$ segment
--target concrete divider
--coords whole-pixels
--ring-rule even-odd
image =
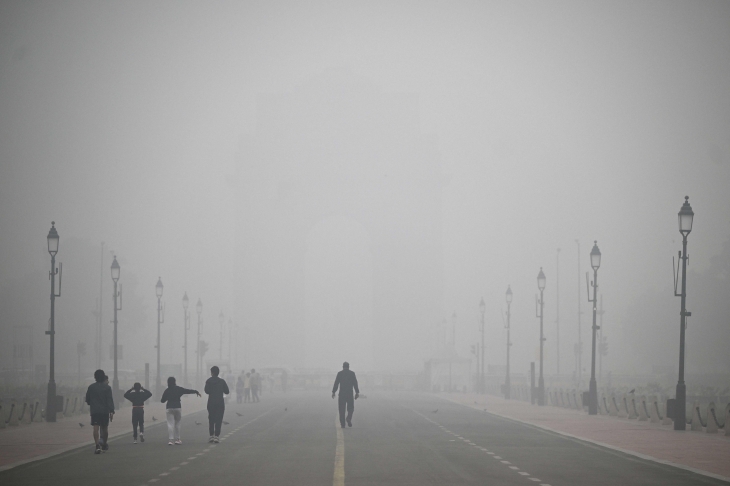
[[[31,408],[29,403],[27,399],[23,403],[22,408],[19,419],[21,423],[27,425],[31,423]]]
[[[649,404],[650,420],[651,423],[660,423],[662,418],[661,414],[659,410],[658,399],[655,395],[654,397],[650,397],[651,401]]]
[[[647,408],[647,403],[646,396],[642,395],[639,399],[638,407],[638,421],[649,421],[649,414]]]
[[[627,418],[629,417],[627,405],[627,397],[625,393],[621,398],[619,398],[617,406],[618,410],[618,412],[617,416],[620,418]]]
[[[39,399],[35,399],[37,400],[34,400],[34,404],[32,418],[32,422],[34,422],[39,423],[43,421],[42,407]]]
[[[63,412],[63,416],[66,417],[70,417],[71,415],[71,411],[73,410],[72,406],[71,397],[66,396],[68,397],[65,397],[65,404]]]
[[[637,419],[638,417],[635,404],[635,396],[632,394],[625,394],[624,397],[625,404],[627,411],[629,419]]]
[[[601,398],[601,406],[602,414],[605,415],[610,415],[610,410],[606,397],[605,393]]]
[[[710,402],[707,407],[706,416],[706,426],[705,431],[708,433],[718,433],[720,426],[717,420],[714,402]]]

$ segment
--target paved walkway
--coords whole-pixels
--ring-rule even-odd
[[[725,436],[721,430],[719,434],[708,434],[704,432],[675,431],[669,426],[607,416],[589,416],[584,412],[549,406],[539,407],[523,401],[509,400],[490,395],[462,394],[442,394],[441,397],[481,410],[559,433],[667,464],[675,465],[686,469],[704,472],[711,476],[730,481],[730,437]]]
[[[77,448],[81,446],[93,444],[92,431],[89,414],[61,418],[55,423],[40,422],[26,425],[10,426],[0,430],[0,471]],[[109,426],[109,438],[127,434],[132,435],[131,416],[132,406],[126,406],[116,412],[113,421]],[[165,405],[161,403],[151,403],[145,407],[145,425],[148,427],[165,422]],[[183,416],[206,409],[207,397],[185,396],[182,403]],[[190,425],[183,422],[183,435]],[[154,416],[158,421],[153,421]]]

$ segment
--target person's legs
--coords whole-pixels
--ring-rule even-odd
[[[175,425],[175,418],[174,409],[166,409],[166,415],[168,431],[168,435],[169,441],[174,441]]]
[[[348,426],[352,427],[352,418],[354,410],[354,398],[350,396],[347,400],[347,417],[346,419]]]
[[[216,435],[215,432],[215,408],[211,407],[208,408],[209,430],[209,435],[212,437]]]
[[[181,436],[180,431],[181,433],[181,409],[174,409],[174,421],[175,419],[174,425],[175,439],[179,441]]]
[[[139,417],[137,411],[139,409],[133,408],[132,411],[132,416],[133,434],[133,438],[136,442],[137,437],[137,433],[139,424]]]
[[[215,436],[219,438],[221,431],[222,423],[225,411],[225,407],[223,406],[217,410],[217,414],[215,424]]]
[[[100,442],[102,445],[102,449],[104,450],[108,449],[108,425],[101,425],[100,428]]]
[[[341,427],[345,428],[345,421],[346,399],[341,395],[339,395],[338,399],[339,415],[341,426]]]
[[[97,447],[99,446],[99,425],[93,425],[93,438]]]
[[[144,436],[143,438],[144,430],[144,408],[139,408],[139,413],[138,411],[139,417],[138,423],[139,425],[139,432],[140,438],[144,443]]]

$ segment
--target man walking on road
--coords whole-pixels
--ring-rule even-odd
[[[85,400],[90,409],[91,423],[93,427],[93,436],[95,443],[95,454],[99,454],[103,451],[108,451],[108,423],[113,420],[114,410],[114,405],[111,387],[104,383],[107,378],[103,370],[99,369],[95,371],[94,376],[96,382],[88,387]]]
[[[260,401],[259,397],[259,393],[261,382],[260,374],[255,371],[257,370],[253,369],[251,371],[251,383],[250,381],[251,386],[252,402],[258,402]]]
[[[349,427],[352,427],[352,417],[354,410],[354,400],[359,397],[359,389],[355,373],[349,369],[349,363],[344,361],[342,371],[338,372],[332,391],[333,400],[339,385],[339,393],[338,402],[341,427],[345,428],[345,421]],[[345,411],[347,407],[347,417],[345,417]],[[353,398],[353,388],[355,393]]]
[[[219,378],[219,367],[213,366],[210,371],[212,376],[206,382],[204,392],[209,395],[208,399],[207,408],[209,416],[209,431],[210,435],[209,442],[220,443],[219,439],[225,408],[224,396],[230,393],[228,386],[225,380]]]
[[[139,433],[140,441],[144,443],[144,402],[150,398],[153,394],[148,390],[142,388],[140,383],[136,382],[133,387],[124,394],[124,398],[129,400],[132,404],[133,443],[137,444],[137,430],[139,426]]]

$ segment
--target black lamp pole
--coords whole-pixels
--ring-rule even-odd
[[[513,295],[512,294],[511,288],[508,284],[508,288],[506,292],[506,301],[508,306],[507,313],[507,321],[506,325],[507,333],[507,359],[506,368],[505,391],[505,398],[510,400],[511,396],[511,390],[510,367],[510,348],[511,346],[510,335],[511,304]]]
[[[46,419],[47,422],[56,422],[56,394],[55,371],[55,298],[61,296],[61,282],[62,270],[57,269],[55,263],[55,257],[58,251],[59,245],[59,236],[55,227],[55,222],[52,222],[52,227],[47,235],[48,251],[51,256],[51,270],[49,273],[49,278],[51,282],[49,330],[45,333],[50,336],[50,349],[49,380],[47,388]],[[56,295],[55,286],[55,277],[59,273],[59,291]]]
[[[485,314],[486,306],[483,298],[482,298],[479,305],[481,314],[481,354],[479,390],[482,393],[486,393],[486,384],[484,366],[484,351],[485,343],[484,345],[485,322]]]
[[[543,406],[544,404],[544,388],[543,365],[543,351],[545,338],[543,332],[543,308],[544,304],[543,295],[546,279],[541,266],[537,279],[540,292],[540,297],[538,302],[536,302],[536,307],[540,308],[536,309],[540,322],[540,361],[538,387],[538,405]]]
[[[601,260],[601,253],[597,245],[597,241],[594,241],[594,246],[590,254],[590,259],[594,274],[594,278],[591,284],[593,291],[593,295],[591,299],[590,289],[587,289],[588,293],[588,300],[592,303],[593,311],[592,340],[591,375],[589,386],[589,401],[588,405],[589,411],[589,415],[597,415],[598,411],[597,383],[596,380],[596,338],[599,327],[597,325],[597,292],[598,288],[597,277],[597,272],[600,266]],[[586,273],[586,282],[588,285],[588,273]]]
[[[676,293],[676,276],[675,279],[675,296],[681,297],[680,328],[679,374],[676,389],[675,411],[674,418],[674,430],[686,430],[686,387],[684,379],[685,351],[685,340],[686,318],[692,315],[686,308],[686,269],[688,257],[687,254],[687,238],[692,229],[693,219],[694,214],[686,196],[685,201],[678,214],[679,224],[679,230],[683,237],[683,250],[678,254],[682,262],[682,272],[681,293]]]
[[[160,333],[161,325],[164,321],[164,314],[162,309],[161,298],[163,294],[163,289],[164,287],[161,281],[161,277],[158,277],[158,281],[156,285],[156,295],[158,300],[157,315],[157,358],[156,381],[156,392],[158,397],[161,397],[162,393],[160,354]]]
[[[188,361],[187,354],[188,350],[187,337],[187,333],[189,329],[190,323],[188,308],[189,304],[189,299],[185,291],[183,299],[184,317],[184,343],[183,347],[184,351],[184,382],[185,386],[189,386],[188,375],[188,368],[187,370]]]
[[[121,300],[122,294],[121,290],[117,291],[117,286],[120,275],[120,268],[115,255],[111,267],[111,275],[114,285],[113,295],[114,305],[113,322],[114,328],[113,333],[113,347],[114,369],[112,387],[113,396],[115,400],[119,401],[118,359],[118,336],[117,332],[118,324],[118,319],[117,312],[123,309]]]

